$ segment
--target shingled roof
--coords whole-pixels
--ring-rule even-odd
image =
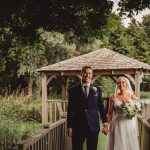
[[[86,54],[63,61],[38,69],[38,71],[46,72],[49,71],[65,71],[63,72],[70,71],[80,71],[83,65],[91,65],[94,71],[95,70],[112,70],[131,69],[136,69],[149,70],[150,72],[150,65],[144,63],[132,58],[130,58],[119,53],[105,48],[97,50],[96,50]]]

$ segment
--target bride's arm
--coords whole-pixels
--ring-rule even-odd
[[[133,93],[131,96],[132,101],[133,100],[139,100],[138,96],[137,98]]]
[[[113,115],[113,105],[114,95],[112,95],[109,99],[109,105],[107,117],[109,123],[112,119]]]

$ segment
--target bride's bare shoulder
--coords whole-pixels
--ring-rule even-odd
[[[110,101],[114,101],[115,97],[116,99],[116,94],[112,94],[110,97]]]

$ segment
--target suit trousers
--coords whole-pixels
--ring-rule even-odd
[[[87,125],[81,130],[74,129],[73,131],[72,140],[72,150],[83,150],[83,145],[86,139],[86,142],[87,150],[97,150],[98,140],[98,134],[100,133],[96,132],[93,132],[89,130],[88,125]]]

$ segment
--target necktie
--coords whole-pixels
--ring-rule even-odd
[[[88,88],[87,90],[88,86],[84,86],[84,93],[87,99],[88,94],[88,90],[87,92]]]

